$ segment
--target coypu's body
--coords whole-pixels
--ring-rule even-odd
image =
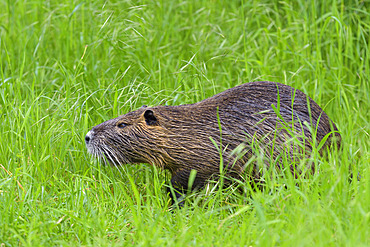
[[[188,186],[188,181],[191,170],[197,171],[193,187],[201,187],[210,178],[214,175],[220,174],[220,152],[217,147],[222,143],[222,161],[227,173],[234,177],[243,173],[248,162],[255,153],[253,142],[259,145],[259,149],[265,157],[265,165],[269,165],[273,160],[280,159],[284,149],[295,145],[287,144],[293,135],[304,136],[304,142],[298,150],[310,151],[312,142],[312,129],[316,135],[316,144],[320,142],[326,135],[337,129],[322,109],[311,99],[300,91],[286,85],[272,82],[251,82],[232,88],[195,104],[171,106],[142,107],[137,110],[107,121],[94,127],[86,136],[85,140],[89,152],[96,156],[104,156],[114,165],[138,163],[148,163],[164,169],[168,169],[172,174],[172,185],[181,190],[186,190]],[[254,168],[247,171],[252,178],[257,178],[260,174],[257,166],[248,164]],[[283,126],[283,121],[294,130],[291,135]],[[242,150],[243,157],[233,150]],[[330,134],[338,136],[338,145],[341,139],[338,133]],[[288,156],[292,156],[292,150],[288,149]],[[295,167],[289,167],[293,171]],[[276,107],[275,111],[272,106]]]

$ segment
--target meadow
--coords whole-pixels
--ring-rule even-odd
[[[178,1],[174,0],[148,1],[81,1],[1,0],[0,5],[0,246],[286,246],[370,246],[370,157],[369,152],[370,92],[370,2],[366,0],[334,1],[274,1],[269,0],[253,1]],[[240,193],[235,187],[221,188],[217,184],[188,196],[184,209],[170,210],[170,199],[166,192],[170,175],[147,164],[126,165],[118,169],[103,165],[90,157],[85,147],[84,136],[93,126],[144,105],[176,105],[196,102],[242,83],[260,80],[276,81],[295,87],[313,98],[337,125],[342,137],[342,150],[330,152],[326,157],[313,156],[320,168],[318,173],[306,178],[294,179],[290,176],[279,176],[266,182],[266,189],[253,191],[247,181],[243,186],[245,193]]]

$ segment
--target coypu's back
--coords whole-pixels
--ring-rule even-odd
[[[220,172],[220,153],[215,145],[222,145],[224,166],[228,168],[227,172],[233,176],[242,174],[245,169],[245,165],[254,154],[253,143],[257,143],[265,158],[265,162],[267,166],[285,150],[293,149],[294,144],[288,142],[294,136],[303,143],[300,147],[301,151],[310,151],[312,147],[312,132],[316,137],[316,143],[320,143],[327,134],[331,133],[337,137],[337,143],[340,144],[340,137],[334,124],[317,104],[302,92],[286,85],[272,82],[251,82],[229,89],[212,97],[194,104],[175,106],[144,107],[103,123],[93,128],[86,137],[87,147],[92,154],[99,156],[104,156],[112,163],[116,165],[127,163],[149,163],[170,170],[172,174],[172,183],[179,188],[187,188],[189,175],[191,170],[197,170],[194,186],[202,186],[207,179]],[[259,177],[259,171],[254,168],[250,175],[254,177]],[[242,158],[234,152],[241,147]],[[288,150],[288,155],[294,155],[291,150]],[[330,144],[330,137],[326,143]]]

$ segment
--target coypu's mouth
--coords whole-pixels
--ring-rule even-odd
[[[109,161],[109,164],[116,167],[127,164],[138,164],[142,162],[132,161],[134,160],[129,160],[120,154],[118,155],[115,153],[109,150],[103,150],[105,151],[101,151],[99,156],[98,157],[103,160],[106,165]]]
[[[101,147],[98,147],[87,145],[88,152],[90,153],[92,157],[96,158],[106,164],[109,163],[112,165],[117,166],[121,164],[122,163],[120,159],[112,152],[106,149],[102,149]]]
[[[115,149],[111,149],[110,146],[108,146],[104,144],[101,145],[91,141],[86,144],[86,146],[87,150],[90,155],[106,165],[111,165],[117,167],[125,164],[129,164],[133,163]]]
[[[103,160],[106,165],[108,161],[110,164],[114,166],[118,166],[121,165],[122,161],[112,152],[108,150],[102,150],[100,153],[99,158]]]

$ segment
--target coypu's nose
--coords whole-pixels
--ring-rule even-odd
[[[85,138],[85,142],[87,146],[88,145],[92,137],[91,131],[90,131],[86,134]]]

